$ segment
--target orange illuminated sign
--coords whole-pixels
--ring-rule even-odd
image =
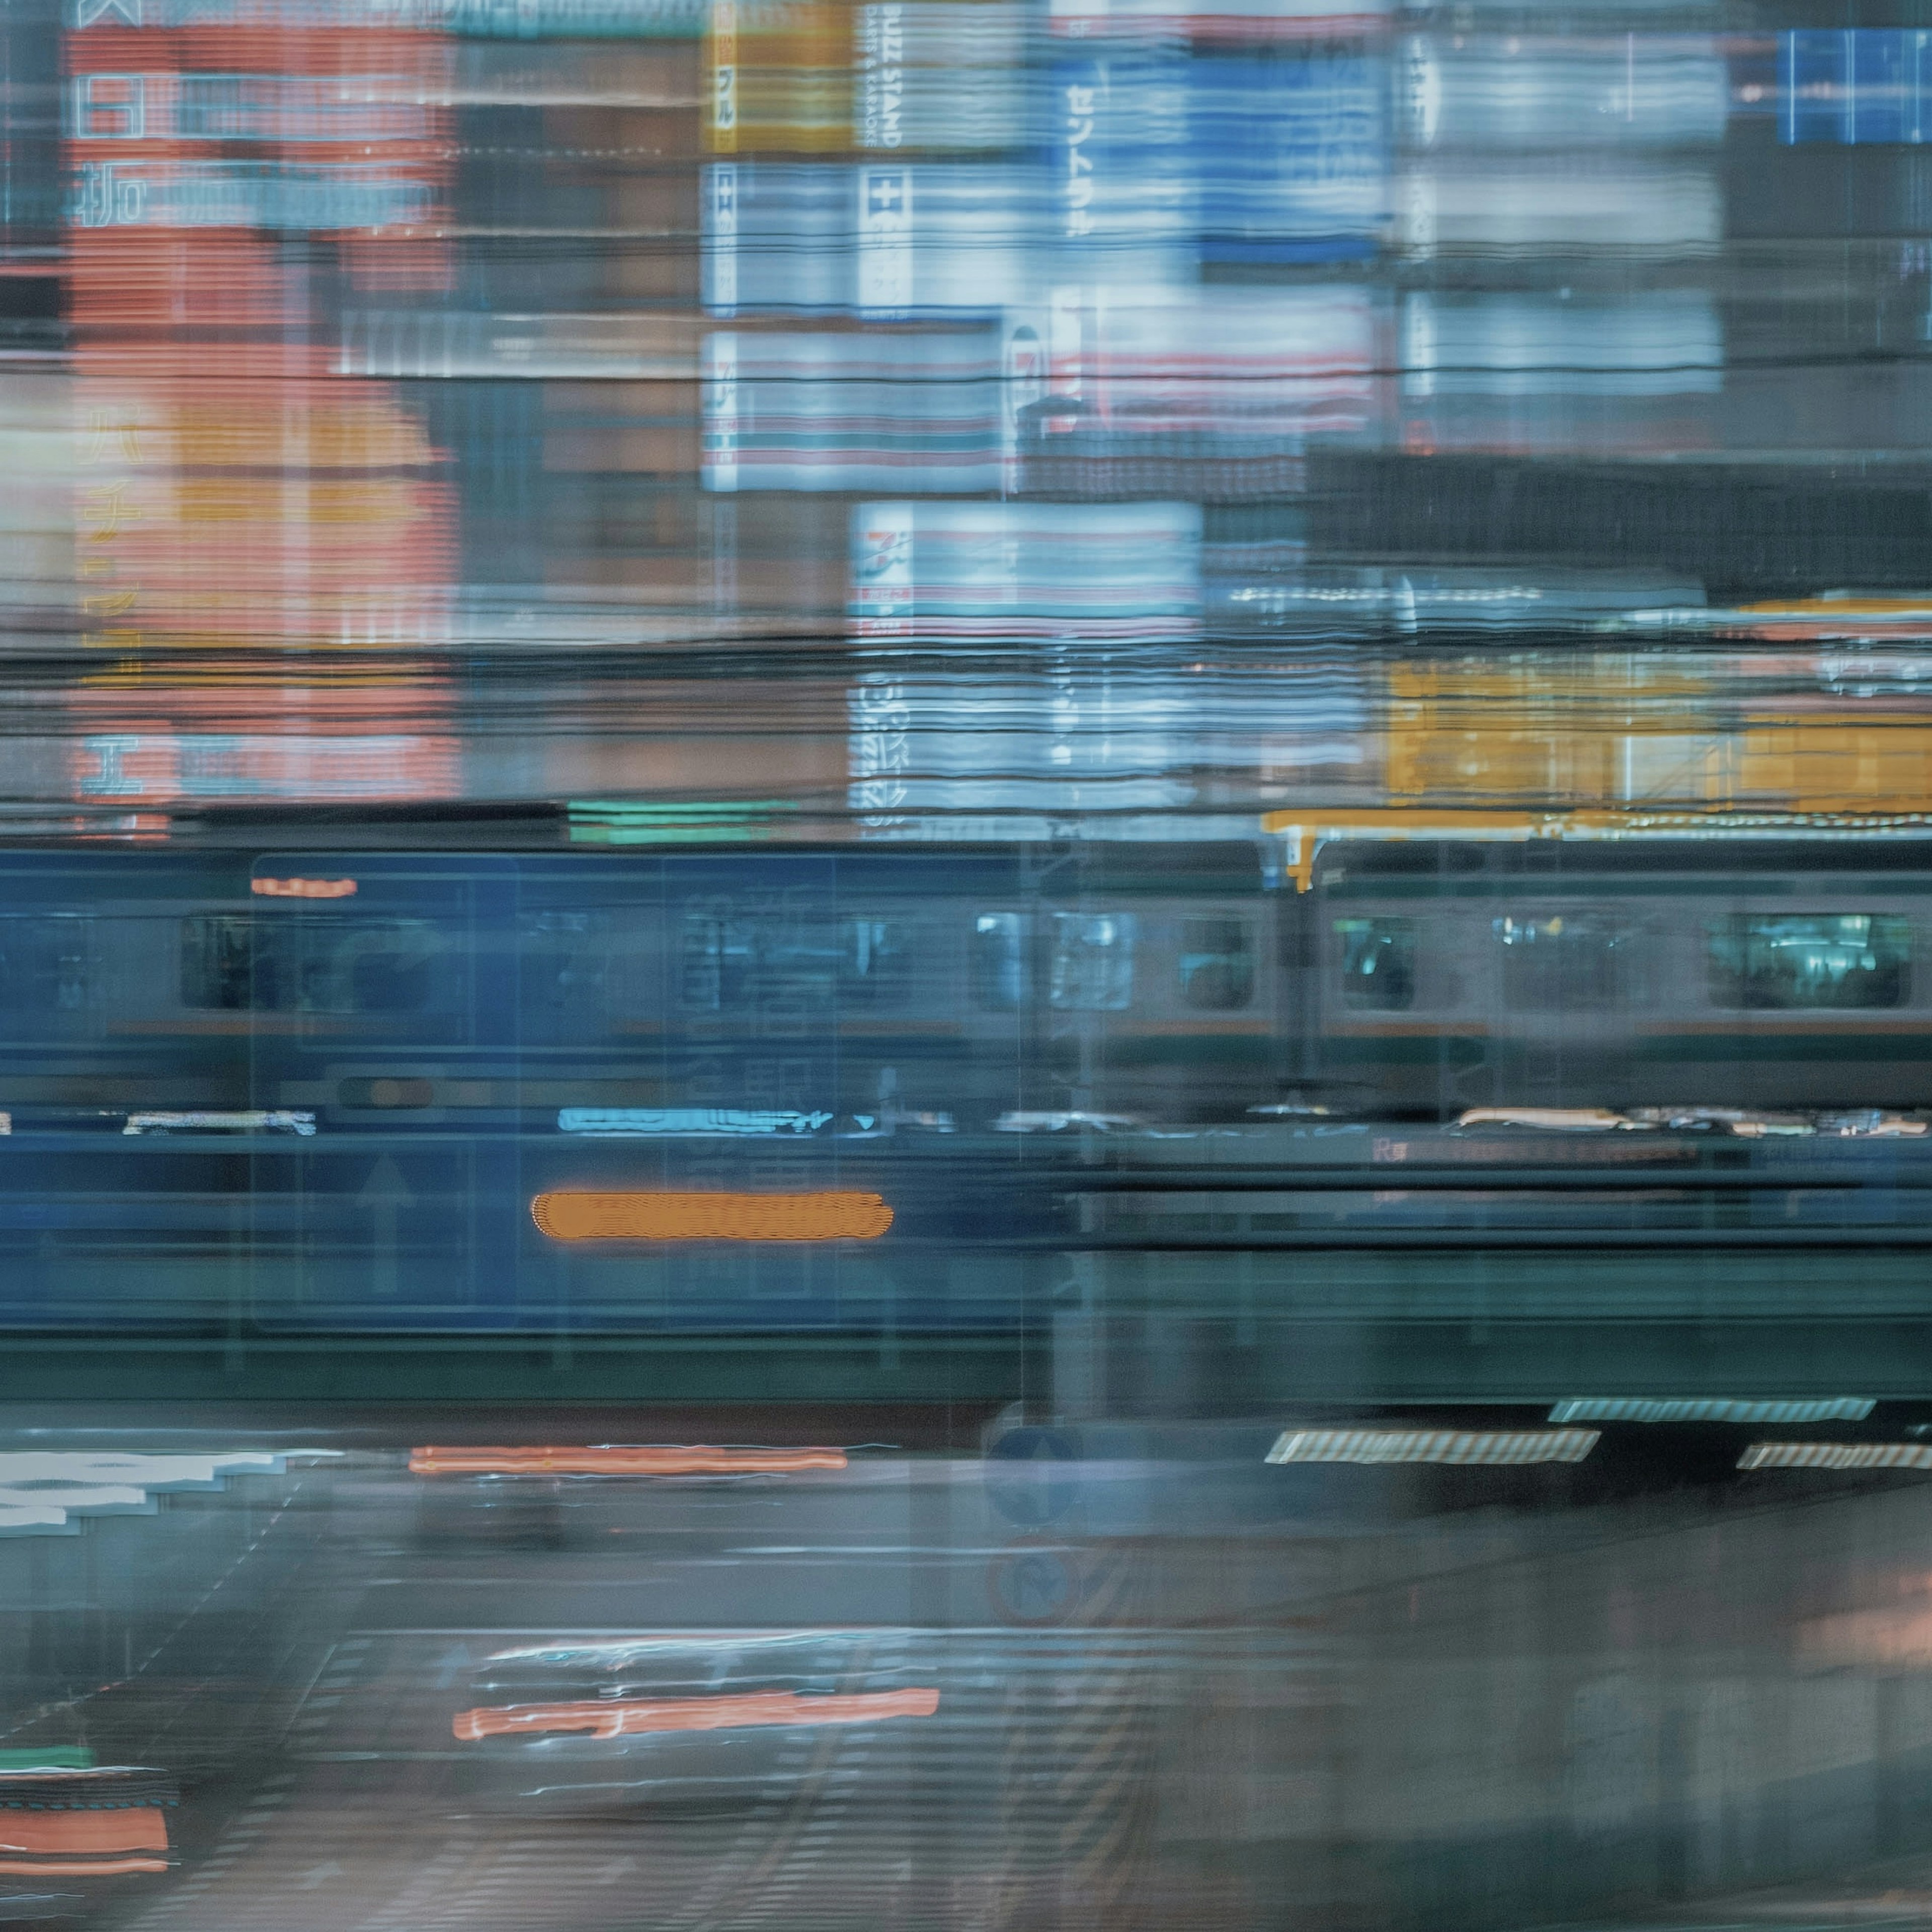
[[[790,1726],[864,1723],[896,1718],[929,1716],[937,1712],[940,1696],[936,1688],[914,1688],[885,1692],[802,1696],[794,1692],[760,1692],[665,1700],[610,1700],[479,1708],[458,1712],[452,1720],[452,1732],[459,1740],[476,1741],[491,1736],[586,1731],[604,1739],[642,1733],[701,1731],[761,1726]]]
[[[412,1450],[409,1467],[413,1474],[523,1474],[670,1475],[693,1474],[787,1473],[816,1469],[842,1470],[848,1461],[844,1451],[836,1448],[736,1449],[697,1446],[484,1447],[424,1447]]]
[[[251,893],[257,896],[322,900],[343,898],[356,895],[358,884],[353,879],[267,878],[257,878],[250,880]]]
[[[878,1194],[838,1191],[801,1193],[610,1192],[571,1190],[539,1193],[531,1203],[532,1217],[542,1232],[560,1240],[734,1240],[804,1241],[877,1239],[893,1223],[893,1211]]]

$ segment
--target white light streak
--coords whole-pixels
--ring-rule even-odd
[[[1834,1470],[1875,1469],[1932,1470],[1932,1445],[1897,1444],[1765,1442],[1750,1444],[1738,1460],[1738,1469],[1796,1468]]]
[[[1270,1464],[1342,1463],[1365,1465],[1429,1464],[1510,1466],[1582,1461],[1599,1438],[1598,1431],[1561,1430],[1538,1431],[1470,1432],[1358,1429],[1283,1431],[1264,1460]]]
[[[1874,1398],[1838,1397],[1810,1400],[1753,1400],[1722,1398],[1570,1398],[1557,1402],[1547,1418],[1552,1424],[1580,1421],[1701,1422],[1801,1424],[1828,1420],[1863,1420],[1875,1406]]]
[[[809,1134],[830,1123],[834,1117],[830,1112],[711,1108],[610,1108],[572,1107],[560,1109],[557,1126],[563,1132],[602,1137],[670,1136],[758,1136]]]

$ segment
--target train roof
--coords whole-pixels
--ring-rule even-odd
[[[1342,836],[1324,842],[1316,869],[1316,878],[1329,882],[1340,872],[1356,880],[1522,882],[1546,885],[1560,880],[1630,880],[1745,878],[1758,884],[1829,877],[1834,890],[1854,889],[1869,878],[1890,884],[1932,880],[1932,836],[1909,838],[1848,836],[1829,841],[1772,837],[1648,838],[1642,840],[1488,842],[1445,836],[1413,842]]]

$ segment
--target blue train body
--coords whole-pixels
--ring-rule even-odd
[[[1137,942],[1143,971],[1184,940],[1158,896],[1102,912],[1044,910],[1012,854],[371,855],[304,852],[230,862],[187,855],[10,855],[0,863],[0,1098],[11,1131],[0,1142],[0,1322],[9,1326],[481,1331],[997,1326],[1022,1318],[1030,1239],[1057,1226],[1038,1140],[987,1130],[1024,1111],[1077,1102],[1082,1046],[1126,1018]],[[878,1242],[559,1243],[532,1219],[537,1195],[568,1189],[879,1193],[894,1210],[893,1228]],[[1258,879],[1208,878],[1218,904],[1245,904]],[[1258,979],[1244,995],[1257,1036],[1268,1028]]]

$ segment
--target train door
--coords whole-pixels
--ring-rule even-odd
[[[785,1329],[834,1323],[863,1267],[819,1226],[877,1188],[841,1102],[839,996],[844,967],[838,860],[813,854],[734,854],[593,861],[526,860],[520,886],[525,996],[556,981],[568,926],[580,928],[580,959],[602,958],[604,1048],[594,1066],[633,1090],[621,1102],[529,1110],[517,1184],[522,1208],[514,1240],[526,1310],[565,1328]],[[590,940],[598,923],[628,935],[614,950]],[[709,1234],[677,1219],[701,1210]]]
[[[518,1027],[510,933],[515,862],[488,856],[300,852],[264,856],[252,867],[248,911],[207,914],[184,935],[184,968],[220,976],[222,995],[250,1007],[251,1106],[313,1118],[316,1129],[253,1156],[256,1319],[266,1327],[493,1328],[516,1322],[514,1159]]]

